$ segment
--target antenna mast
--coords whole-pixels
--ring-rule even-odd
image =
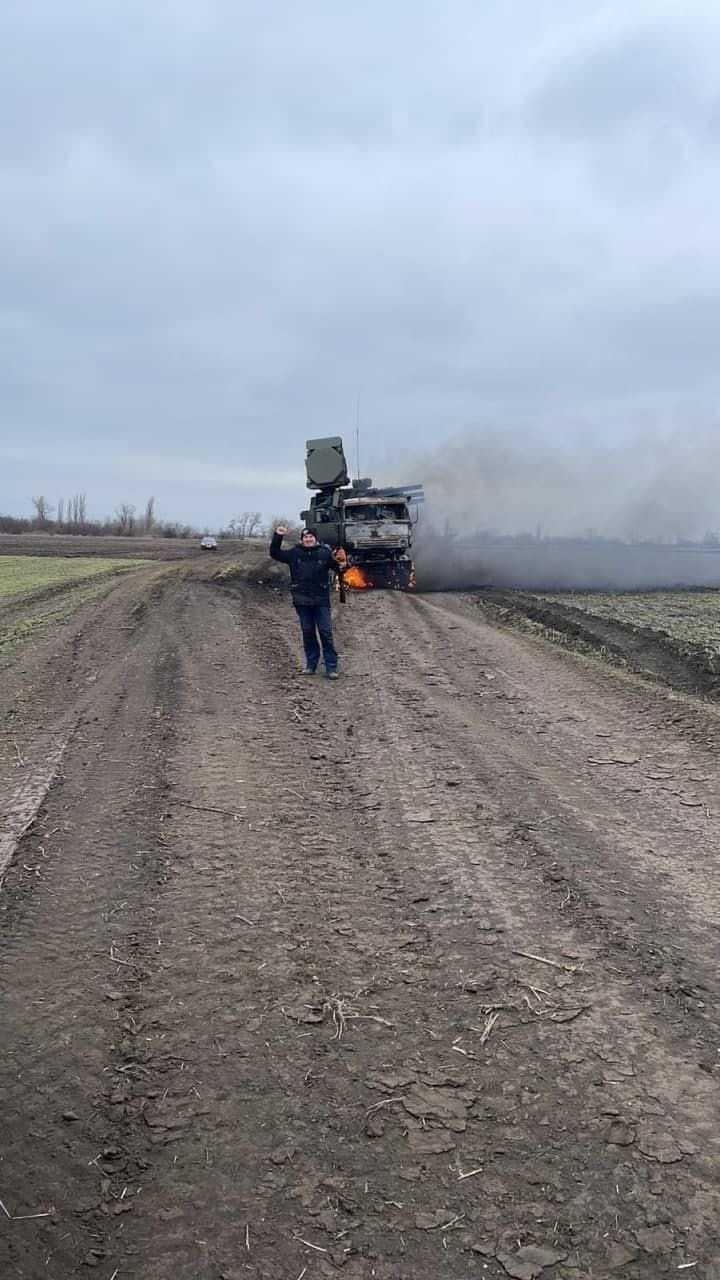
[[[356,460],[356,479],[359,483],[360,477],[360,394],[358,391],[356,402],[355,444]]]

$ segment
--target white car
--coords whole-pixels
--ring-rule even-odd
[[[218,546],[217,538],[210,536],[205,536],[201,539],[200,546],[202,550],[216,550]]]

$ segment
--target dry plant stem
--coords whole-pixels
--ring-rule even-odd
[[[17,1215],[11,1214],[2,1200],[0,1200],[0,1208],[7,1218],[11,1221],[20,1221],[31,1220],[49,1217],[54,1211],[54,1209],[38,1213]]]
[[[478,1167],[470,1171],[458,1175],[458,1180],[461,1181],[474,1176],[483,1171],[482,1167]]]
[[[480,1040],[480,1044],[484,1045],[488,1040],[499,1017],[499,1012],[495,1011],[489,1015],[485,1023]]]
[[[475,1055],[466,1050],[456,1043],[451,1046],[451,1051],[454,1051],[466,1057],[471,1058],[475,1058]]]
[[[327,1249],[316,1245],[296,1235],[293,1238],[299,1242],[315,1251],[323,1253],[329,1252]]]
[[[392,1104],[403,1102],[403,1097],[398,1096],[396,1097],[386,1098],[372,1105],[366,1112],[366,1117],[383,1108]]]
[[[588,763],[598,765],[618,765],[629,766],[639,763],[639,757],[632,759],[615,759],[617,758],[603,759],[592,758],[588,757]]]
[[[173,803],[175,803],[191,809],[203,812],[210,812],[219,814],[237,819],[239,815],[237,812],[213,806],[199,805],[173,796]],[[242,805],[237,808],[245,808],[246,806]]]
[[[517,979],[519,985],[527,987],[533,994],[540,1004],[541,1003],[540,998],[541,995],[551,999],[552,997],[552,993],[542,988],[536,986],[521,979]]]
[[[347,1017],[350,1011],[341,999],[333,997],[329,1000],[324,1001],[323,1006],[323,1012],[327,1011],[331,1013],[335,1029],[333,1039],[341,1040],[345,1030]]]
[[[334,1039],[341,1040],[346,1030],[347,1024],[350,1020],[369,1020],[385,1026],[392,1027],[392,1023],[378,1015],[358,1013],[349,1003],[339,996],[333,996],[323,1001],[323,1013],[330,1013],[335,1027]]]
[[[578,966],[566,964],[559,962],[530,953],[518,950],[513,950],[512,954],[539,962],[569,973],[573,973],[577,971]]]
[[[441,1231],[447,1230],[462,1220],[465,1216],[465,1214],[460,1214],[455,1216],[449,1221],[438,1228],[437,1229]]]

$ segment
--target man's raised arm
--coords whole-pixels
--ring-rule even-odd
[[[272,535],[269,551],[270,557],[277,561],[290,564],[291,554],[290,550],[282,550],[282,538],[287,534],[288,530],[286,526],[281,525],[276,527]]]

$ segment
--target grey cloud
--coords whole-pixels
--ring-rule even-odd
[[[232,486],[222,499],[201,466],[195,493],[170,464],[176,457],[223,465],[234,482],[246,467],[245,502],[275,505],[256,477],[301,464],[304,436],[351,429],[359,390],[368,470],[388,465],[393,450],[497,423],[511,434],[529,426],[551,441],[578,430],[600,438],[659,428],[683,405],[704,426],[718,401],[720,378],[714,347],[720,289],[720,231],[711,216],[720,187],[709,132],[713,87],[709,69],[719,32],[710,4],[682,10],[668,0],[639,1],[631,13],[579,0],[486,9],[469,0],[342,7],[325,0],[286,4],[63,0],[7,1],[0,14],[5,116],[0,128],[0,386],[3,432],[38,445],[35,453],[0,476],[0,509],[38,486],[52,493],[70,445],[92,443],[82,486],[107,506],[120,439],[134,458],[168,456],[166,508],[182,503],[178,516],[210,521],[232,515]],[[664,123],[652,147],[639,119]]]
[[[652,117],[661,117],[667,124],[693,122],[702,116],[706,103],[702,81],[702,72],[708,52],[705,40],[709,37],[717,50],[719,26],[693,32],[680,19],[671,22],[659,20],[640,29],[615,34],[599,47],[590,47],[554,68],[546,83],[534,94],[529,105],[533,120],[548,129],[577,136],[614,131]]]

